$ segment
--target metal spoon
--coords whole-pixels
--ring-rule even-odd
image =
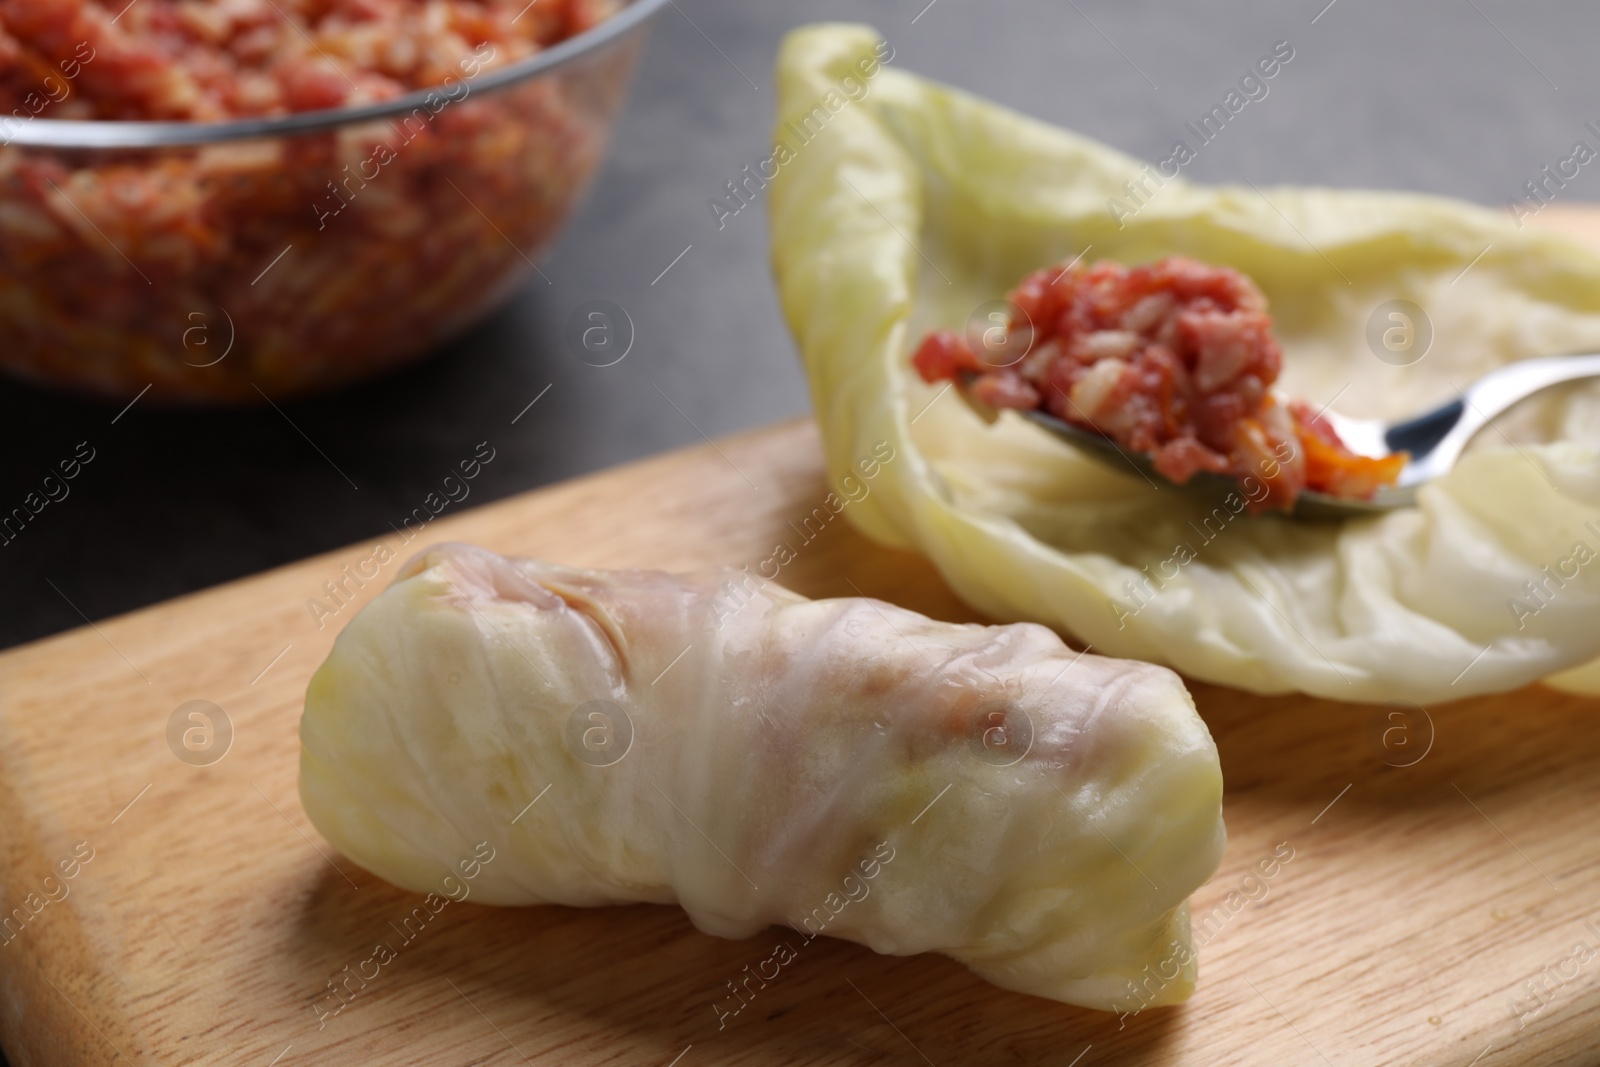
[[[1429,412],[1392,425],[1376,419],[1358,419],[1329,411],[1322,414],[1352,451],[1378,459],[1404,450],[1412,455],[1394,487],[1381,489],[1369,500],[1350,499],[1308,490],[1301,493],[1291,514],[1298,518],[1331,519],[1377,515],[1414,504],[1417,487],[1450,471],[1473,436],[1494,418],[1518,402],[1550,386],[1565,382],[1600,376],[1600,354],[1527,359],[1493,370],[1461,391],[1459,397]],[[1022,410],[1017,413],[1099,459],[1124,469],[1130,464],[1149,478],[1162,478],[1147,455],[1128,451],[1108,437],[1063,420],[1041,410]],[[1182,487],[1219,491],[1236,487],[1233,478],[1201,471]]]

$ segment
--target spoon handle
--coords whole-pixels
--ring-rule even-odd
[[[1453,467],[1470,439],[1494,418],[1522,400],[1552,385],[1585,378],[1600,377],[1600,354],[1582,355],[1524,360],[1505,366],[1482,377],[1463,391],[1458,387],[1459,398],[1436,411],[1392,428],[1388,436],[1403,432],[1414,435],[1417,444],[1424,443],[1429,431],[1435,432],[1452,411],[1458,416],[1432,449],[1408,466],[1401,479],[1402,484],[1413,485],[1442,475]]]

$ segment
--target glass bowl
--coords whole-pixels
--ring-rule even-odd
[[[487,313],[531,273],[592,178],[612,129],[649,19],[666,0],[634,0],[603,23],[520,62],[371,105],[223,123],[84,121],[0,117],[0,368],[18,376],[124,402],[141,392],[174,403],[225,403],[307,395],[366,378],[416,358]]]

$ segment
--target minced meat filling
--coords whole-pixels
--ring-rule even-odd
[[[597,24],[617,9],[616,0],[365,0],[73,0],[0,0],[0,113],[35,113],[29,97],[50,103],[38,118],[209,121],[268,116],[376,102],[460,76],[462,60],[475,55],[496,67],[514,62]]]
[[[1243,273],[1178,257],[1132,267],[1105,260],[1090,266],[1053,267],[1030,274],[1008,295],[1014,310],[1006,344],[987,344],[977,352],[960,333],[941,330],[928,334],[912,358],[925,381],[958,380],[976,401],[994,408],[1042,409],[1063,420],[1103,434],[1130,450],[1149,455],[1160,474],[1181,485],[1201,470],[1262,483],[1268,492],[1253,501],[1258,509],[1288,508],[1306,488],[1345,497],[1368,498],[1382,485],[1392,484],[1406,461],[1404,455],[1378,460],[1351,453],[1331,427],[1305,404],[1281,402],[1270,392],[1283,364],[1263,295]]]

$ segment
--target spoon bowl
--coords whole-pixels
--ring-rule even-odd
[[[1394,486],[1380,489],[1369,499],[1354,499],[1308,490],[1301,492],[1290,514],[1295,518],[1319,520],[1370,517],[1414,505],[1418,488],[1452,469],[1470,440],[1494,418],[1533,394],[1560,383],[1600,376],[1600,354],[1530,358],[1496,369],[1463,388],[1456,387],[1457,397],[1433,410],[1397,423],[1350,417],[1326,410],[1323,415],[1351,451],[1376,459],[1407,451],[1411,456]],[[1177,486],[1156,471],[1148,454],[1130,452],[1109,437],[1038,410],[1019,410],[1018,414],[1092,456],[1124,470],[1130,466],[1153,484]],[[1201,471],[1179,488],[1215,493],[1237,488],[1234,478]]]

